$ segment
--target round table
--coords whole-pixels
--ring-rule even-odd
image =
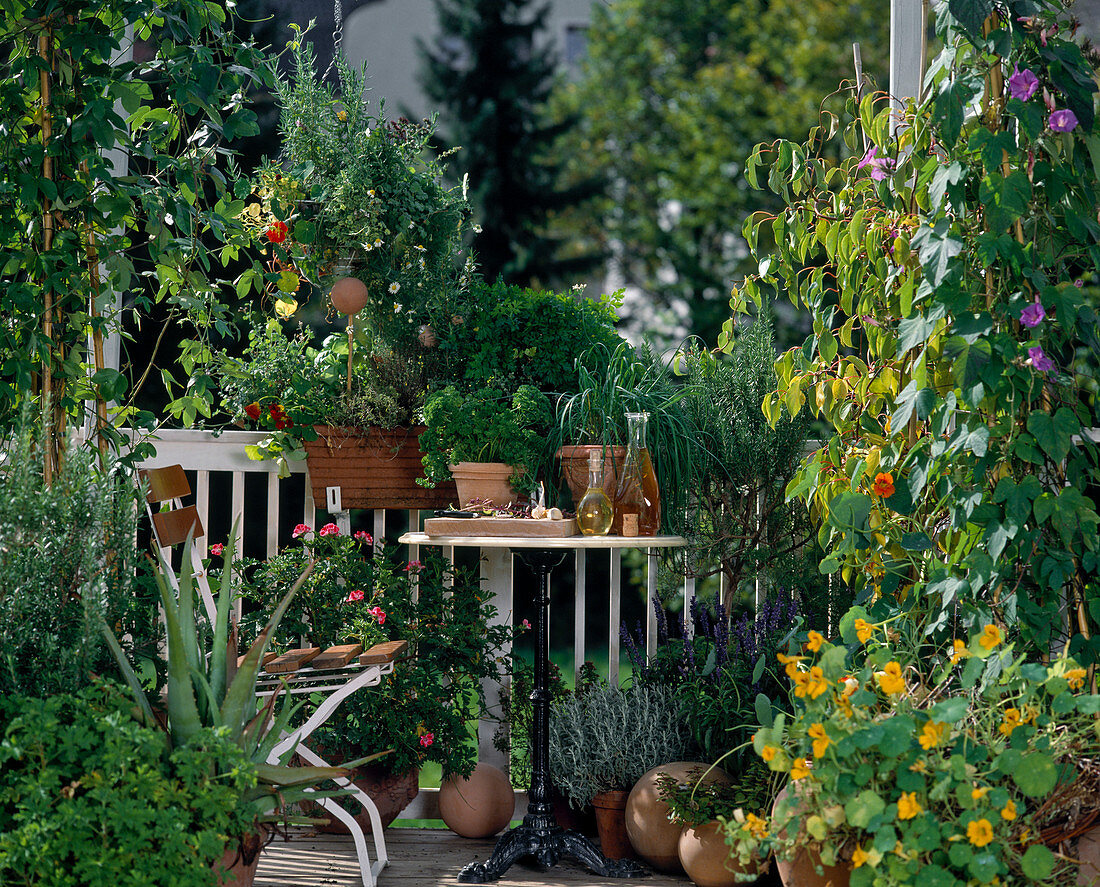
[[[532,773],[528,810],[521,824],[500,837],[488,861],[469,863],[458,875],[461,883],[485,883],[497,880],[518,858],[533,857],[539,866],[549,869],[565,856],[574,858],[601,876],[612,878],[639,877],[648,871],[634,860],[610,860],[584,835],[563,829],[556,823],[550,798],[549,759],[549,575],[571,550],[592,549],[681,547],[688,543],[680,536],[578,536],[558,537],[504,536],[431,536],[421,533],[407,533],[398,540],[409,545],[509,549],[517,554],[537,575],[536,645],[534,689],[530,697],[533,705],[532,744]]]

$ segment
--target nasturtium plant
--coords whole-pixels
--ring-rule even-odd
[[[955,622],[964,627],[995,621],[1018,629],[1029,648],[1047,653],[1072,636],[1074,653],[1092,664],[1100,651],[1095,629],[1100,611],[1097,474],[1097,298],[1100,293],[1100,134],[1095,130],[1095,74],[1058,2],[979,0],[941,5],[936,26],[944,47],[926,75],[926,100],[893,113],[880,95],[849,98],[844,119],[828,115],[803,145],[784,141],[758,146],[746,165],[749,181],[784,198],[782,212],[749,218],[744,230],[760,268],[733,297],[735,310],[780,291],[812,314],[813,335],[777,360],[778,390],[762,404],[770,421],[808,409],[828,422],[829,435],[792,478],[787,495],[803,499],[820,525],[819,539],[827,554],[820,568],[849,582],[862,599],[921,616],[929,634],[944,637]],[[839,163],[830,160],[827,145],[843,137],[851,156]],[[1060,614],[1069,601],[1069,625]]]

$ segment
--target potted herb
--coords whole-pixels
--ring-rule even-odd
[[[565,795],[571,806],[579,809],[588,804],[595,806],[602,851],[609,858],[622,858],[633,855],[625,824],[625,807],[630,790],[642,775],[659,765],[683,759],[690,742],[685,725],[678,716],[676,701],[666,688],[633,686],[626,688],[604,686],[590,689],[582,696],[557,701],[551,708],[549,755],[551,783]]]
[[[421,439],[427,483],[435,483],[451,478],[456,481],[460,506],[477,499],[504,506],[534,487],[536,472],[545,443],[545,435],[551,421],[551,410],[549,398],[532,385],[521,385],[512,395],[493,388],[481,388],[464,393],[453,385],[429,395],[424,408],[425,432]]]
[[[628,441],[627,413],[648,413],[647,443],[655,470],[662,503],[662,528],[676,531],[682,518],[692,460],[692,448],[699,443],[681,403],[685,391],[677,387],[670,371],[648,348],[637,349],[623,339],[612,345],[600,342],[587,349],[576,359],[576,392],[558,398],[546,450],[548,461],[556,457],[576,504],[587,489],[589,452],[597,450],[603,454],[605,489],[614,501]]]

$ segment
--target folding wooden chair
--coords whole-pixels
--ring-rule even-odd
[[[139,470],[139,477],[148,484],[146,507],[150,519],[154,537],[164,559],[170,563],[171,548],[186,541],[190,533],[193,542],[205,533],[195,504],[183,506],[182,498],[191,495],[190,485],[181,466],[179,464],[157,468]],[[192,543],[190,550],[192,569],[210,625],[216,621],[216,607],[203,564],[196,546]],[[178,581],[174,570],[167,570],[167,579],[174,589],[178,591]],[[167,502],[172,507],[168,510],[154,510],[153,505],[161,505]]]

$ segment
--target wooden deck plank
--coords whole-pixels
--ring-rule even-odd
[[[458,884],[457,876],[462,867],[471,861],[488,859],[496,839],[470,840],[443,829],[390,828],[385,832],[390,861],[379,877],[379,887],[450,887]],[[363,887],[351,838],[293,830],[289,843],[278,837],[263,851],[254,887]],[[602,878],[567,859],[547,872],[516,863],[497,883],[500,887],[628,887],[628,881]],[[652,873],[638,882],[646,887],[691,887],[690,879]]]

